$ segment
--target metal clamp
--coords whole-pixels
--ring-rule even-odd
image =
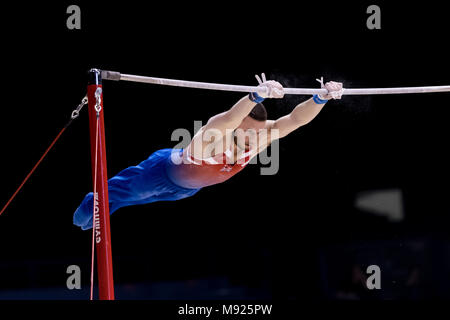
[[[88,99],[86,95],[82,100],[81,102],[76,109],[72,111],[71,118],[72,120],[76,119],[79,115],[80,112],[84,105],[86,105],[88,103]]]
[[[100,87],[98,87],[95,92],[95,96],[96,102],[95,107],[94,107],[97,113],[97,116],[100,113],[101,109],[101,100],[102,88]]]

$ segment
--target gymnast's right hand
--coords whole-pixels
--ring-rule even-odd
[[[269,80],[267,81],[264,73],[262,73],[261,78],[257,75],[255,75],[256,78],[258,82],[259,83],[258,88],[264,88],[265,90],[258,91],[257,93],[260,97],[265,98],[283,98],[284,94],[284,89],[282,85],[278,82],[277,81]]]

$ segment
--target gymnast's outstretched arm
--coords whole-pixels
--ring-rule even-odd
[[[302,126],[306,125],[316,117],[329,99],[340,99],[343,91],[342,83],[331,81],[322,86],[327,89],[328,93],[323,96],[316,95],[313,97],[297,105],[291,113],[276,120],[268,120],[266,127],[270,130],[277,129],[278,131],[278,135],[272,135],[273,137],[282,138]]]
[[[204,131],[211,129],[220,130],[224,136],[227,130],[235,130],[241,123],[245,117],[247,117],[258,102],[258,99],[271,98],[282,98],[284,95],[283,88],[281,84],[275,81],[265,81],[265,76],[259,86],[260,87],[265,87],[267,93],[254,94],[247,95],[242,98],[228,110],[210,118],[204,128]]]
[[[209,157],[207,150],[210,150],[206,147],[212,142],[211,140],[224,137],[227,133],[227,130],[235,130],[249,114],[256,105],[258,103],[266,98],[281,98],[285,95],[281,84],[275,81],[266,81],[265,75],[262,73],[262,81],[257,75],[258,82],[261,89],[258,93],[251,93],[242,98],[228,110],[210,118],[205,126],[198,131],[185,151],[197,159],[201,159],[205,156]]]

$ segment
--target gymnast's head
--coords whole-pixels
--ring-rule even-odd
[[[265,128],[267,117],[267,113],[266,109],[262,103],[258,103],[252,110],[247,117],[244,118],[240,125],[236,128],[234,132],[234,136],[235,142],[238,147],[247,151],[257,146],[257,134],[260,130]]]

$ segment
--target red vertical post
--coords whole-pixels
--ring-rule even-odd
[[[96,184],[94,198],[94,222],[97,262],[99,297],[100,300],[114,300],[113,270],[112,261],[109,208],[108,193],[107,168],[105,138],[102,87],[101,71],[97,69],[92,69],[89,71],[88,94],[89,122],[91,147],[91,156],[93,180]],[[97,161],[97,168],[94,167]],[[98,129],[98,138],[96,131]],[[100,111],[98,107],[99,103]]]

